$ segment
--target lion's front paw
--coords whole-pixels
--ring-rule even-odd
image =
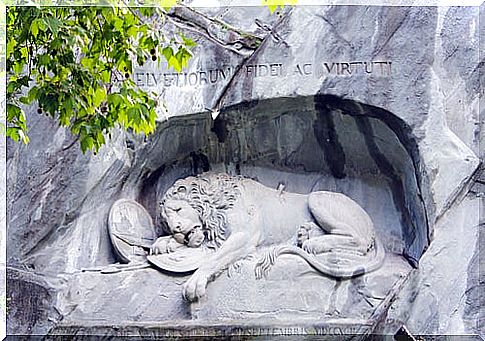
[[[183,297],[187,300],[192,302],[197,300],[202,297],[205,296],[207,283],[208,281],[208,276],[199,270],[194,273],[184,285],[183,288]]]
[[[150,253],[151,255],[155,255],[165,253],[167,253],[167,246],[169,242],[169,238],[171,237],[167,237],[163,236],[165,237],[160,237],[151,245],[150,249]]]
[[[184,245],[179,243],[172,237],[165,236],[157,239],[154,244],[150,247],[150,254],[154,255],[173,252],[179,248],[183,246]]]

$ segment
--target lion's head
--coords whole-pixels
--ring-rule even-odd
[[[207,172],[194,177],[193,176],[178,180],[167,191],[160,202],[160,206],[163,211],[166,202],[170,200],[179,200],[186,201],[192,208],[196,210],[203,225],[203,229],[206,240],[206,245],[210,248],[219,248],[226,237],[225,234],[227,222],[226,211],[233,207],[241,192],[240,190],[242,177],[236,176],[232,176],[222,173],[215,173]]]

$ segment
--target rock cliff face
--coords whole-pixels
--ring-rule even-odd
[[[10,334],[23,324],[31,331],[46,333],[52,326],[51,321],[65,320],[81,328],[91,314],[105,320],[108,315],[129,322],[170,319],[149,305],[155,298],[140,291],[142,305],[120,309],[119,302],[102,299],[88,284],[90,277],[77,278],[82,268],[100,267],[116,262],[106,229],[109,208],[119,198],[131,198],[143,204],[158,225],[157,200],[177,178],[210,170],[246,175],[272,187],[284,184],[288,191],[304,193],[324,189],[345,193],[361,204],[373,219],[389,253],[404,256],[415,268],[375,332],[393,333],[403,323],[415,334],[480,333],[478,262],[479,236],[479,188],[467,194],[478,166],[480,127],[479,119],[480,69],[483,63],[478,51],[482,10],[474,7],[303,6],[288,8],[273,16],[265,9],[251,7],[177,8],[170,13],[166,29],[180,29],[198,43],[188,69],[178,75],[162,67],[147,65],[133,73],[136,84],[159,93],[167,108],[160,111],[158,130],[146,139],[118,131],[98,155],[80,153],[75,138],[48,118],[31,111],[28,120],[31,142],[28,146],[7,143],[7,265],[12,273],[7,279],[17,291],[10,294],[20,307],[9,315]],[[178,298],[163,305],[181,320],[209,314],[224,306],[178,307]],[[137,281],[131,276],[118,275],[119,288],[114,297],[132,294]],[[168,293],[157,287],[157,296],[174,293],[183,281],[164,278]],[[157,277],[149,270],[144,270],[144,284],[156,288]],[[77,285],[91,301],[81,303]],[[20,314],[22,303],[32,314]],[[92,275],[93,281],[106,281],[103,277]]]

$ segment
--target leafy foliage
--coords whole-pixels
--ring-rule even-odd
[[[12,6],[7,9],[6,25],[7,31],[6,69],[7,73],[7,136],[17,141],[28,142],[26,119],[22,106],[37,102],[39,114],[45,113],[58,120],[60,125],[67,127],[79,137],[82,151],[91,150],[98,151],[113,127],[118,126],[139,133],[151,134],[155,128],[157,98],[154,93],[148,93],[135,86],[131,76],[135,59],[137,64],[142,65],[148,60],[159,61],[162,55],[167,61],[169,66],[180,72],[192,55],[190,49],[196,43],[182,35],[169,38],[158,27],[164,20],[164,10],[155,7],[134,9],[125,7],[19,7]],[[161,4],[167,7],[174,5],[176,0],[163,0]]]
[[[286,5],[296,5],[298,0],[262,0],[263,7],[264,6],[268,6],[269,9],[271,14],[275,12],[278,8],[279,7],[281,7],[281,9]]]

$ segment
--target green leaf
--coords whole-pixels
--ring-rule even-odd
[[[21,60],[14,64],[14,65],[13,69],[16,74],[18,74],[22,73],[23,70],[25,65],[27,65],[22,61],[24,60]]]
[[[167,11],[174,6],[177,5],[177,0],[159,0],[159,5]]]
[[[31,88],[28,93],[28,98],[29,102],[31,102],[37,98],[38,91],[38,87],[35,86]]]
[[[118,122],[123,126],[127,127],[128,125],[128,118],[127,114],[125,110],[120,110],[118,113]]]
[[[29,83],[32,80],[27,76],[23,76],[18,79],[17,83],[22,86],[28,87]]]
[[[182,39],[185,46],[189,48],[195,47],[197,44],[191,39],[184,36],[183,33],[180,33],[180,35]]]
[[[28,51],[26,47],[22,47],[20,50],[22,58],[28,58]]]
[[[20,97],[19,100],[22,103],[26,105],[30,104],[32,102],[30,102],[28,97],[22,96],[24,97]]]
[[[189,61],[192,56],[192,55],[189,50],[185,49],[186,48],[181,48],[177,53],[178,56],[179,54],[180,63],[182,67],[183,68],[187,67]]]
[[[21,141],[25,144],[28,144],[29,143],[29,139],[27,135],[23,132],[25,131],[19,129],[18,132],[18,136],[19,136]]]
[[[271,14],[275,12],[278,8],[279,7],[283,8],[286,5],[296,5],[298,1],[299,0],[263,0],[262,3],[263,6],[267,6],[269,9]]]
[[[101,145],[105,144],[105,139],[103,134],[99,131],[97,131],[96,134],[96,140],[97,144]]]
[[[9,137],[18,141],[28,142],[26,118],[20,104],[38,103],[38,107],[53,117],[60,124],[69,127],[72,133],[79,135],[79,142],[83,151],[90,149],[98,150],[105,142],[105,134],[109,134],[111,129],[118,126],[147,134],[153,132],[156,126],[155,100],[157,95],[152,93],[148,94],[134,84],[131,78],[134,60],[141,64],[154,55],[160,61],[157,54],[163,55],[170,67],[180,72],[186,66],[191,56],[190,49],[196,45],[194,41],[182,35],[182,42],[180,47],[177,39],[171,37],[177,33],[160,31],[150,23],[155,13],[164,14],[157,8],[142,8],[136,10],[136,15],[126,8],[115,7],[18,7],[12,6],[7,9],[6,35],[7,39],[7,105],[7,124]],[[176,0],[159,0],[163,7],[175,6]],[[29,77],[23,74],[29,62]],[[119,77],[118,70],[122,76],[113,83],[113,76]],[[25,86],[28,90],[27,96],[21,91]]]
[[[136,23],[137,19],[134,15],[130,13],[126,13],[124,16],[125,25],[130,26]]]
[[[107,70],[105,70],[101,72],[101,79],[106,83],[110,83],[111,77],[111,71]]]
[[[119,18],[116,18],[113,23],[114,28],[118,31],[122,31],[121,30],[123,26],[123,20]]]
[[[59,121],[61,126],[67,127],[68,126],[70,121],[68,116],[65,114],[61,114],[59,117]]]
[[[56,35],[58,34],[60,24],[61,24],[59,20],[54,17],[46,17],[44,20],[44,21],[53,34]]]
[[[7,137],[9,137],[15,141],[17,142],[18,141],[20,137],[18,132],[19,132],[20,129],[17,127],[7,127],[6,132]]]
[[[12,121],[15,119],[19,120],[18,119],[21,114],[22,109],[21,111],[20,107],[10,103],[8,103],[7,106],[7,121]]]
[[[51,58],[49,54],[43,54],[38,56],[38,65],[41,66],[45,66],[49,65],[52,59]]]
[[[36,20],[33,20],[30,27],[30,31],[34,37],[35,38],[37,37],[39,30],[39,24],[40,20],[38,19],[34,19]]]
[[[108,104],[109,106],[114,108],[119,106],[119,105],[123,103],[123,98],[120,94],[114,93],[109,95],[108,96]]]
[[[94,94],[93,103],[94,106],[97,107],[104,101],[105,101],[107,97],[106,90],[104,87],[99,87],[101,88],[97,88]]]
[[[13,52],[17,44],[17,40],[16,42],[15,38],[13,38],[8,40],[7,47],[6,51],[7,57]]]
[[[66,112],[66,113],[71,114],[74,109],[75,105],[74,101],[72,97],[68,97],[64,102],[63,107]]]
[[[272,14],[278,9],[279,5],[268,5],[268,7],[270,11],[271,15]]]
[[[54,50],[61,49],[62,49],[64,43],[65,43],[62,39],[58,38],[55,38],[51,43],[51,44],[50,48]]]
[[[126,32],[127,35],[129,36],[136,37],[137,33],[138,33],[138,31],[137,27],[133,26],[131,26]]]
[[[81,149],[84,154],[87,150],[91,150],[92,149],[94,145],[94,141],[92,137],[90,136],[82,136],[80,140],[81,148]]]
[[[165,58],[168,63],[170,59],[173,55],[173,50],[172,48],[168,46],[168,47],[163,48],[162,53]]]
[[[178,72],[181,72],[182,70],[182,66],[180,62],[179,58],[175,57],[177,56],[173,56],[168,60],[168,64],[169,68],[172,67]]]
[[[80,64],[87,68],[92,68],[94,62],[93,59],[92,59],[88,57],[83,57],[80,62],[82,63]]]
[[[13,95],[13,94],[16,90],[17,89],[17,85],[15,81],[10,81],[9,83],[8,81],[7,90],[7,95]]]

